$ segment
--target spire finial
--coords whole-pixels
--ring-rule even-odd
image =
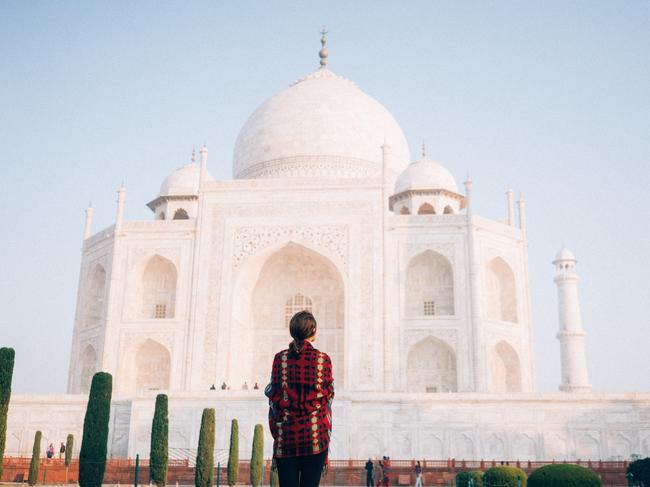
[[[422,143],[421,151],[422,159],[426,159],[426,149],[424,141]]]
[[[196,153],[194,145],[192,150],[191,157],[191,161],[193,164],[196,160]]]
[[[328,54],[326,46],[327,40],[326,34],[327,36],[328,31],[323,27],[321,31],[321,40],[320,40],[322,47],[319,52],[320,62],[321,69],[325,68],[327,64],[327,60]]]

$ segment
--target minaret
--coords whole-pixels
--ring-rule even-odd
[[[554,280],[558,288],[559,331],[557,335],[561,346],[561,366],[562,380],[559,390],[566,392],[591,392],[591,386],[589,386],[584,339],[586,334],[583,330],[580,309],[577,286],[579,279],[575,269],[577,261],[572,252],[563,247],[557,254],[553,263],[556,269],[556,274]]]
[[[93,213],[94,211],[91,203],[88,204],[90,205],[86,208],[85,213],[86,219],[85,217],[84,234],[84,240],[88,239],[92,234],[92,227]]]
[[[121,230],[122,222],[123,222],[124,206],[126,191],[123,184],[121,184],[117,191],[118,196],[117,203],[116,217],[115,226],[115,232],[117,233]]]
[[[513,190],[508,188],[506,192],[507,208],[507,223],[510,227],[514,225],[514,207]]]

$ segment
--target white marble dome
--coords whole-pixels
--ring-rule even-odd
[[[451,173],[438,162],[423,157],[419,160],[412,163],[399,175],[395,185],[395,194],[410,190],[424,190],[443,189],[454,193],[458,193],[458,188],[455,180]]]
[[[176,170],[165,179],[161,185],[160,192],[160,196],[181,195],[197,195],[199,186],[200,168],[198,164],[194,163],[190,163],[181,167]],[[206,174],[206,180],[213,180],[212,176]]]
[[[392,155],[389,170],[394,177],[404,168],[410,159],[408,144],[399,125],[387,109],[362,91],[351,81],[336,75],[326,68],[321,68],[263,103],[249,118],[239,133],[234,150],[233,171],[234,178],[274,178],[300,176],[351,177],[380,176],[382,164],[382,144],[386,141],[391,148]]]
[[[555,261],[559,261],[568,260],[576,261],[575,255],[574,255],[572,251],[565,247],[562,247],[557,253],[555,257]]]

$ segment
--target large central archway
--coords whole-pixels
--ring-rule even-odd
[[[318,332],[315,346],[330,355],[333,364],[334,378],[339,387],[343,386],[344,368],[344,329],[345,317],[344,282],[336,266],[325,256],[300,244],[290,242],[260,261],[250,264],[251,268],[242,270],[241,281],[235,290],[233,305],[233,328],[231,336],[231,351],[230,376],[233,387],[238,388],[246,381],[250,386],[256,382],[263,388],[268,382],[274,354],[287,347],[290,341],[289,330],[289,319],[297,311],[307,309],[313,312],[318,322]]]

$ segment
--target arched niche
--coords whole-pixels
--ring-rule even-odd
[[[407,387],[410,392],[425,392],[432,393],[457,392],[457,379],[456,356],[452,348],[442,341],[433,337],[427,337],[412,347],[407,356]]]
[[[404,206],[400,209],[399,214],[402,215],[409,215],[410,213],[410,211],[408,207],[406,206]]]
[[[175,211],[173,216],[173,220],[185,220],[189,219],[189,216],[186,210],[182,208],[180,208]]]
[[[443,212],[445,214],[454,214],[454,210],[450,205],[446,205]]]
[[[515,278],[514,274],[510,266],[500,257],[497,257],[488,262],[486,270],[487,283],[487,315],[488,319],[515,323],[518,321],[517,312],[517,302]]]
[[[145,267],[142,275],[141,290],[141,295],[140,318],[147,319],[157,319],[174,318],[175,314],[175,310],[177,279],[177,273],[176,268],[171,261],[157,254],[149,259]]]
[[[102,318],[103,314],[106,285],[106,271],[102,265],[96,263],[90,275],[90,279],[87,285],[84,310],[83,322],[84,326],[92,326],[97,324]]]
[[[136,392],[141,393],[151,391],[168,390],[170,383],[171,357],[169,352],[166,347],[151,339],[147,339],[136,351],[135,360],[135,384]]]
[[[251,258],[242,268],[233,292],[230,370],[230,382],[238,389],[244,382],[266,384],[269,378],[273,356],[278,352],[287,348],[291,340],[288,327],[288,316],[300,308],[311,310],[318,323],[317,339],[313,346],[329,354],[332,360],[335,382],[342,388],[345,366],[344,359],[345,288],[343,279],[336,265],[325,255],[298,243],[289,242]]]
[[[590,434],[580,434],[575,443],[576,453],[575,458],[586,460],[601,460],[599,441]]]
[[[449,260],[437,252],[430,250],[426,250],[411,259],[406,270],[405,287],[405,314],[410,317],[421,316],[445,316],[454,315],[454,295],[453,272],[452,266]]]
[[[491,358],[491,374],[492,392],[506,393],[511,392],[521,392],[521,378],[520,361],[517,353],[511,345],[503,340],[493,347]]]
[[[435,212],[434,208],[431,204],[427,203],[423,203],[418,209],[418,214],[435,214]]]
[[[79,392],[84,393],[89,392],[92,378],[97,369],[97,354],[93,346],[87,345],[83,350],[80,356],[79,369]]]

